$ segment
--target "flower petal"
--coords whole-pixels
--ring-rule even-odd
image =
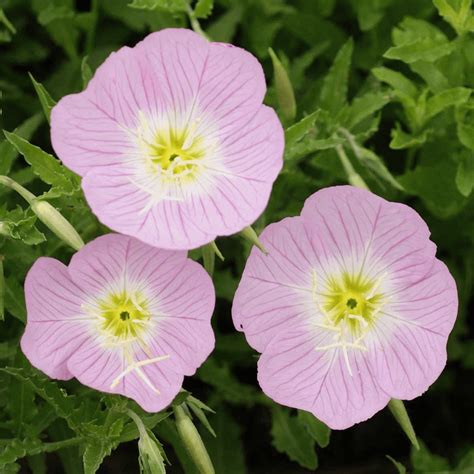
[[[232,313],[234,324],[237,330],[244,331],[249,344],[261,353],[266,346],[278,333],[287,331],[300,321],[308,319],[317,308],[311,301],[312,275],[311,269],[317,266],[317,258],[314,253],[301,217],[285,219],[277,223],[269,225],[260,235],[260,239],[270,255],[265,255],[258,249],[254,247],[249,257],[233,302]]]
[[[353,275],[360,272],[370,278],[375,279],[386,272],[390,273],[392,279],[408,279],[415,281],[429,270],[435,255],[436,247],[429,239],[429,230],[423,220],[414,210],[402,204],[389,202],[368,191],[350,186],[338,186],[318,191],[306,200],[301,215],[314,237],[313,242],[317,252],[329,265],[336,266],[339,272],[343,270]]]
[[[213,240],[217,234],[204,232],[196,226],[194,222],[188,219],[180,202],[165,200],[150,207],[149,202],[151,198],[149,194],[138,188],[122,170],[105,169],[91,172],[83,178],[82,185],[88,203],[101,222],[116,231],[133,236],[150,245],[162,248],[179,249],[187,249],[197,247]]]
[[[390,398],[376,385],[362,352],[358,351],[349,351],[348,358],[353,375],[349,373],[341,348],[319,351],[315,349],[333,341],[327,332],[309,332],[307,328],[302,327],[290,332],[281,332],[267,346],[258,363],[258,381],[264,392],[271,398],[278,403],[310,412],[333,429],[344,429],[369,418],[385,406]]]
[[[446,266],[438,260],[434,260],[431,271],[417,282],[408,284],[394,293],[392,303],[382,311],[376,325],[376,337],[372,339],[370,354],[370,365],[380,387],[394,398],[403,399],[412,399],[424,392],[438,378],[446,363],[446,345],[448,336],[454,324],[458,307],[456,285]]]
[[[67,368],[67,360],[83,343],[87,336],[87,317],[83,313],[81,305],[85,300],[85,294],[72,282],[66,266],[54,259],[42,257],[37,260],[28,273],[25,283],[25,294],[27,310],[27,325],[21,340],[21,349],[33,365],[51,377],[69,380],[72,376]]]

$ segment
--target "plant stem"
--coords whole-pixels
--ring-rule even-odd
[[[352,164],[346,154],[343,145],[337,145],[335,149],[340,159],[342,165],[346,173],[348,181],[351,185],[364,189],[369,190],[369,188],[365,182],[359,174],[355,170]]]

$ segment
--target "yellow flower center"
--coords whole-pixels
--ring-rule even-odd
[[[118,342],[126,342],[140,337],[143,333],[150,318],[150,314],[147,310],[147,305],[145,299],[139,294],[131,295],[123,292],[116,294],[111,294],[99,303],[100,313],[100,329],[110,337]]]
[[[342,349],[349,373],[352,375],[347,349],[367,350],[363,343],[363,339],[369,332],[377,318],[387,299],[379,290],[383,277],[376,280],[365,279],[360,275],[354,275],[344,272],[340,276],[328,278],[324,285],[318,285],[317,273],[314,271],[312,293],[314,301],[322,317],[315,325],[315,327],[334,332],[333,342],[315,349],[324,351],[337,348]]]

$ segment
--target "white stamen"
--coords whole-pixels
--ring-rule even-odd
[[[163,360],[167,359],[171,356],[167,355],[135,362],[130,365],[120,374],[114,379],[110,387],[111,389],[115,388],[126,375],[135,370],[136,370],[142,380],[143,380],[155,391],[159,394],[159,390],[155,388],[147,378],[145,374],[140,370],[140,367],[156,363]]]

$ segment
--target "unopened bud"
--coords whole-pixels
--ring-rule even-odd
[[[174,407],[177,431],[189,455],[198,469],[200,474],[216,474],[211,460],[199,433],[192,421],[185,411],[182,404]]]
[[[30,204],[33,211],[37,216],[55,235],[76,250],[78,250],[84,246],[83,240],[74,228],[69,222],[56,208],[46,201],[42,200],[34,199]]]
[[[292,85],[287,73],[273,49],[269,48],[269,53],[273,63],[275,86],[279,105],[283,115],[286,120],[291,121],[296,117],[296,103]]]

